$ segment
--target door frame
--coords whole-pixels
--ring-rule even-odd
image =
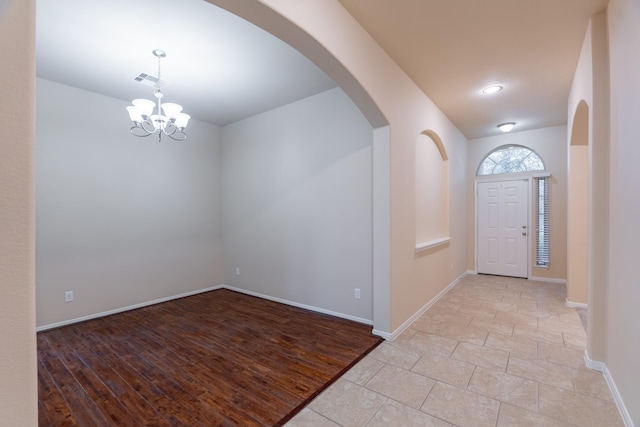
[[[533,232],[533,218],[532,209],[534,205],[533,184],[533,179],[539,177],[549,177],[550,173],[528,173],[501,174],[476,176],[474,180],[474,269],[477,274],[478,270],[478,183],[485,182],[527,181],[528,189],[528,200],[527,231],[527,279],[531,279],[532,275],[532,262],[533,246],[531,237]]]

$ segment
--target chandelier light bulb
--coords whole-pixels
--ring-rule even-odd
[[[130,119],[134,124],[129,131],[134,135],[140,137],[144,137],[158,133],[158,140],[160,142],[163,134],[175,140],[180,141],[185,140],[187,136],[184,131],[187,125],[190,116],[181,112],[183,107],[178,104],[172,103],[168,103],[162,104],[162,99],[164,95],[161,90],[160,81],[161,83],[161,59],[166,57],[166,52],[157,49],[152,52],[158,59],[158,72],[156,88],[154,92],[156,102],[145,99],[136,99],[132,101],[132,106],[127,107]]]
[[[138,111],[142,117],[149,116],[152,114],[156,104],[152,101],[145,99],[136,99],[132,101],[133,105]]]
[[[183,129],[186,127],[190,117],[189,115],[184,113],[179,113],[175,120],[175,124],[178,128]]]
[[[182,110],[182,106],[178,104],[172,103],[164,103],[166,104],[162,104],[162,108],[165,114],[170,118],[176,119]]]
[[[135,123],[140,123],[144,120],[139,110],[139,109],[134,106],[128,106],[127,109],[128,110],[130,119]]]

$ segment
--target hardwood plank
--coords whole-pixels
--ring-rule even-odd
[[[55,384],[49,373],[43,365],[39,362],[38,367],[38,388],[39,392],[38,396],[39,404],[39,425],[44,426],[77,426],[78,424],[72,414],[72,411]]]
[[[40,426],[110,425],[189,426],[266,426],[281,425],[353,363],[382,341],[372,335],[369,326],[225,290],[218,290],[73,325],[38,334]]]

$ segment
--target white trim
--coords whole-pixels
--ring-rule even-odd
[[[527,280],[543,282],[561,284],[565,284],[567,283],[566,279],[549,278],[532,276],[528,278],[527,279]],[[468,271],[464,274],[471,275],[478,275],[477,271],[473,270],[466,270]],[[576,305],[572,307],[580,307],[582,306]],[[578,303],[571,303],[574,304],[580,304]],[[586,309],[586,304],[585,307]]]
[[[332,311],[313,306],[298,303],[234,287],[223,284],[211,287],[145,302],[89,315],[51,324],[41,326],[36,328],[36,332],[39,332],[72,324],[94,319],[148,306],[198,294],[220,289],[226,289],[280,303],[321,313],[349,320],[368,325],[373,326],[372,320],[362,318]],[[385,335],[390,336],[387,332],[375,332],[373,333],[386,339]]]
[[[612,393],[615,402],[617,406],[620,413],[622,419],[626,427],[635,427],[635,426],[630,414],[627,409],[617,388],[608,368],[605,368],[605,370],[603,373],[606,381]]]
[[[603,362],[592,360],[589,356],[587,350],[585,350],[584,357],[585,365],[590,369],[596,370],[604,373],[604,372],[607,368],[605,363]]]
[[[437,247],[445,244],[451,241],[451,237],[442,237],[444,238],[440,238],[420,243],[416,244],[415,247],[415,251],[418,252]]]
[[[462,278],[467,274],[464,273],[453,281],[433,298],[429,301],[398,328],[390,334],[375,334],[382,337],[387,340],[393,341],[403,332],[416,320],[423,314],[450,290],[457,285]]]
[[[549,278],[543,277],[530,276],[528,280],[535,281],[544,282],[561,284],[565,284],[567,283],[566,279]]]
[[[243,289],[225,285],[222,285],[223,288],[241,293],[284,304],[324,314],[330,315],[341,318],[368,325],[373,326],[372,320],[362,318],[328,310],[295,302],[250,291]]]
[[[211,291],[223,288],[225,285],[219,285],[211,287],[167,297],[115,309],[89,315],[77,318],[67,320],[51,324],[40,326],[36,328],[36,332],[39,332],[72,324],[94,319],[111,315],[127,311],[177,299]]]
[[[565,299],[565,306],[571,308],[582,308],[586,309],[588,308],[588,304],[584,303],[574,302],[570,301],[567,299]]]
[[[391,341],[393,340],[393,334],[375,329],[373,329],[372,332],[372,334],[380,337],[384,339],[384,340]]]
[[[501,181],[506,181],[519,180],[533,178],[550,177],[551,173],[543,171],[538,171],[534,172],[530,171],[529,172],[525,172],[506,174],[480,175],[476,175],[473,179],[477,182],[492,181],[500,182]]]
[[[611,392],[622,419],[626,427],[636,427],[627,409],[608,368],[605,362],[595,361],[590,358],[586,350],[584,356],[585,363],[588,368],[602,372]]]

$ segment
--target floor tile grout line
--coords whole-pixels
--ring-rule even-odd
[[[492,332],[483,328],[485,334],[482,342],[481,347],[490,348],[507,352],[507,361],[502,370],[495,370],[506,375],[509,375],[531,381],[536,384],[537,398],[537,413],[541,416],[547,417],[554,420],[566,423],[561,417],[557,418],[554,416],[540,414],[541,406],[541,386],[544,385],[556,389],[560,392],[566,392],[585,397],[599,400],[610,404],[610,402],[595,395],[576,391],[576,377],[575,373],[584,367],[578,367],[570,363],[563,363],[562,359],[558,360],[549,360],[547,352],[545,352],[547,359],[540,358],[543,356],[542,350],[543,346],[552,347],[559,349],[581,350],[579,345],[573,346],[568,345],[567,340],[567,335],[571,335],[570,332],[563,332],[569,328],[574,324],[569,322],[570,317],[565,317],[562,321],[566,320],[567,325],[561,326],[555,331],[551,327],[552,323],[560,320],[562,315],[566,313],[560,310],[555,310],[553,301],[557,296],[552,292],[547,291],[548,287],[536,286],[533,291],[537,293],[537,297],[531,299],[536,301],[536,311],[541,310],[533,316],[525,312],[519,313],[520,306],[515,313],[523,316],[528,315],[535,318],[535,330],[542,332],[542,337],[545,332],[558,332],[560,340],[549,339],[547,340],[538,338],[534,339],[518,335],[513,337],[513,332],[519,323],[512,324],[512,332],[511,336],[505,335],[500,332],[494,332],[494,334],[501,335],[507,338],[512,339],[516,342],[529,343],[536,343],[533,350],[534,358],[524,357],[522,359],[529,362],[534,363],[542,362],[551,364],[567,370],[571,378],[571,390],[534,379],[517,375],[510,374],[509,370],[511,366],[512,360],[515,356],[513,349],[506,349],[496,346],[488,345],[489,336]],[[464,389],[468,392],[489,398],[499,402],[498,413],[495,424],[498,425],[505,404],[512,405],[499,399],[469,390],[470,385],[474,377],[477,373],[478,365],[473,363],[473,370],[468,378]],[[415,372],[413,373],[432,379],[434,382],[426,396],[422,401],[420,409],[424,406],[438,383],[452,387],[459,388],[449,383]],[[413,331],[412,337],[418,333],[423,333],[427,335],[436,336],[448,339],[452,339],[452,333],[433,333],[418,329]],[[461,324],[461,327],[473,327],[478,328],[478,325],[472,325],[474,321],[484,320],[488,317],[482,317],[472,313],[469,321]],[[520,283],[508,283],[506,280],[499,283],[500,288],[505,290],[512,289],[522,286]],[[452,360],[459,360],[452,357],[459,348],[460,344],[467,341],[456,339],[456,343],[448,355],[442,354]],[[411,373],[426,353],[419,350],[411,349],[420,355],[413,363],[409,370]],[[449,309],[454,313],[460,310],[461,306],[454,307],[449,305]],[[473,283],[460,282],[466,288],[472,289]],[[545,329],[540,329],[540,325],[542,321],[548,319],[552,320],[544,324]],[[510,313],[504,310],[502,311],[496,311],[492,320],[500,313]],[[481,304],[480,306],[474,305],[468,305],[468,307],[475,308],[486,308]],[[516,405],[514,406],[527,411],[535,412],[531,409],[523,408]],[[474,292],[467,292],[464,297],[471,297]],[[500,297],[501,302],[505,300],[506,294]],[[522,297],[524,291],[520,291],[519,297]],[[438,323],[446,324],[451,322],[444,321]],[[576,338],[573,343],[580,343]],[[436,415],[423,411],[431,416]],[[395,400],[386,396],[389,400],[394,401]],[[456,297],[462,296],[459,292]],[[478,345],[478,342],[474,342],[473,345]],[[444,420],[445,422],[450,423],[450,421]],[[544,295],[541,290],[545,291]],[[543,309],[547,313],[542,312]]]

